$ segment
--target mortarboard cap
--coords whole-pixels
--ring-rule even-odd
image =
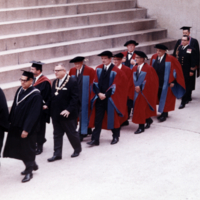
[[[158,49],[165,50],[165,51],[169,48],[162,44],[157,44],[153,47]]]
[[[32,72],[28,71],[22,70],[23,71],[22,75],[32,79],[34,78],[34,74]]]
[[[100,56],[108,56],[109,58],[113,57],[113,56],[112,52],[108,51],[105,51],[97,55]]]
[[[188,26],[184,26],[179,29],[186,30],[190,31],[190,28],[193,28]]]
[[[121,59],[125,56],[121,53],[117,53],[119,54],[115,54],[113,57],[121,58]]]
[[[76,57],[71,60],[70,59],[70,63],[82,62],[85,58],[86,57],[77,56],[79,57]]]
[[[44,63],[43,63],[40,61],[33,61],[29,62],[32,63],[32,67],[36,68],[37,70],[41,70],[42,72],[42,65],[46,64]]]
[[[137,42],[133,40],[130,40],[128,41],[123,45],[126,46],[130,44],[134,44],[136,46],[140,43],[137,43]]]
[[[143,52],[141,51],[134,51],[135,54],[142,58],[144,58],[148,59],[147,55]]]

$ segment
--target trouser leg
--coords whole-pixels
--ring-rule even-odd
[[[0,129],[0,158],[1,156],[1,152],[3,145],[4,135],[4,131],[1,127]]]
[[[38,127],[40,127],[37,134],[37,144],[39,145],[43,145],[46,141],[45,137],[46,127],[46,122],[45,118],[42,118],[40,122],[40,126]]]
[[[100,102],[100,100],[97,100],[95,107],[96,108],[95,123],[95,129],[93,131],[92,136],[92,140],[99,141],[101,131],[102,127],[102,124],[106,108],[105,106],[106,102]]]
[[[32,172],[36,164],[36,162],[34,161],[24,161],[23,159],[23,162],[25,166],[25,174],[33,173]]]
[[[116,129],[112,129],[112,130],[113,136],[112,134],[113,138],[119,138],[120,136],[120,128],[114,128]]]
[[[62,151],[63,139],[64,131],[60,123],[61,122],[55,121],[53,119],[53,123],[54,133],[53,131],[54,139],[54,155],[57,156],[62,156]]]
[[[73,147],[74,151],[79,152],[81,152],[82,148],[81,150],[81,146],[79,134],[76,130],[77,122],[77,120],[75,119],[73,120],[65,120],[61,121],[61,124],[62,128],[66,133],[70,143],[71,143],[72,147]]]

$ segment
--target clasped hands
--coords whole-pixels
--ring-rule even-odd
[[[104,100],[106,97],[106,95],[102,93],[98,93],[98,95],[100,99],[100,100]]]

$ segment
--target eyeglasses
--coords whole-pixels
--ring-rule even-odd
[[[22,82],[27,82],[29,80],[25,80],[20,78],[19,80]]]
[[[54,73],[56,73],[64,70],[62,69],[60,70],[53,70]]]

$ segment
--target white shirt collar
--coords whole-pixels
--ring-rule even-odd
[[[110,65],[104,65],[104,66],[106,69],[107,71],[112,63],[108,64]]]
[[[83,67],[83,66],[82,64],[82,67],[79,69],[81,74]],[[77,72],[77,76],[78,74],[78,69],[76,70]]]
[[[145,63],[140,64],[142,65],[138,65],[139,70],[139,74],[141,72],[142,68],[143,67]]]
[[[43,74],[42,73],[40,74],[36,77],[35,78],[35,84],[37,81]]]
[[[165,54],[163,54],[163,56],[157,58],[160,58],[160,62],[161,62]]]
[[[67,72],[64,77],[61,79],[59,79],[59,88],[67,76]]]
[[[122,68],[122,64],[121,63],[118,67],[120,70]]]
[[[183,49],[185,49],[189,44],[185,46],[183,46]]]

